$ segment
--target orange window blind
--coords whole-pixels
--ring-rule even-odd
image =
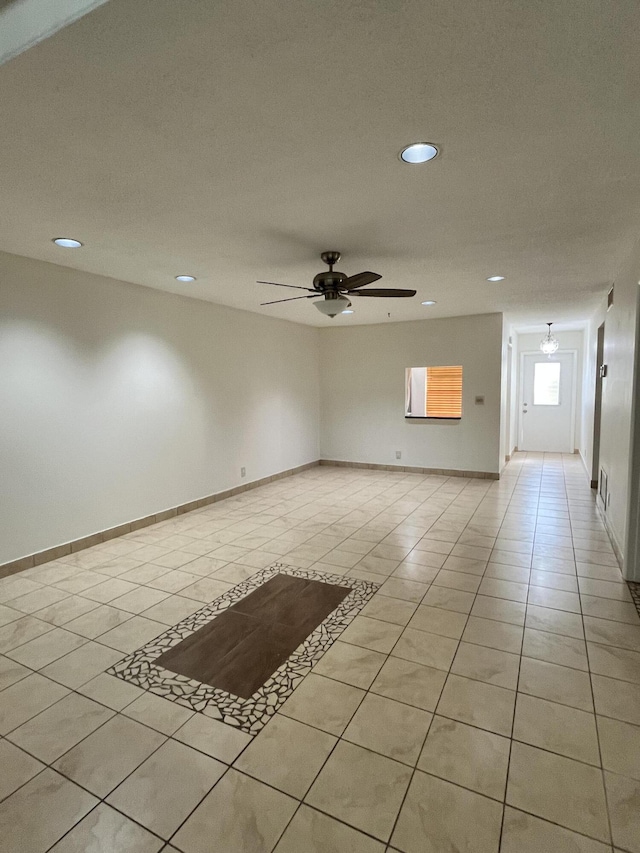
[[[462,414],[462,366],[446,366],[442,367],[427,367],[426,396],[426,416],[437,418],[460,418]]]

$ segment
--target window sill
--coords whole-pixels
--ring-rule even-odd
[[[459,421],[463,418],[459,417],[443,417],[425,416],[421,416],[405,415],[405,420],[432,421]]]

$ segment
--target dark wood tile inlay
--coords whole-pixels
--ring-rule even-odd
[[[278,573],[261,586],[219,615],[206,625],[159,657],[155,662],[158,666],[244,698],[250,697],[337,606],[351,592],[350,588]]]

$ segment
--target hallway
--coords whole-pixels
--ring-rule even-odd
[[[500,481],[322,466],[0,580],[0,853],[180,852],[185,853],[339,853],[443,853],[446,849],[471,853],[640,853],[640,620],[594,505],[594,496],[578,455],[515,454]],[[280,668],[291,688],[271,679],[249,712],[203,676],[181,676],[154,665],[153,658],[214,621],[287,566],[297,568],[301,596],[315,595],[313,581],[326,578],[337,600],[352,602],[344,623],[320,612],[313,635],[319,642],[291,663],[300,646]],[[231,675],[240,681],[248,662],[240,655]]]

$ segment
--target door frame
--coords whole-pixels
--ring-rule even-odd
[[[572,355],[572,385],[570,425],[571,441],[572,449],[569,453],[575,453],[576,449],[576,436],[577,384],[577,373],[578,353],[578,349],[558,349],[554,355],[564,354],[568,354]],[[522,450],[523,440],[523,398],[524,376],[524,366],[525,356],[529,355],[542,356],[541,350],[524,350],[519,353],[518,388],[518,448]]]

